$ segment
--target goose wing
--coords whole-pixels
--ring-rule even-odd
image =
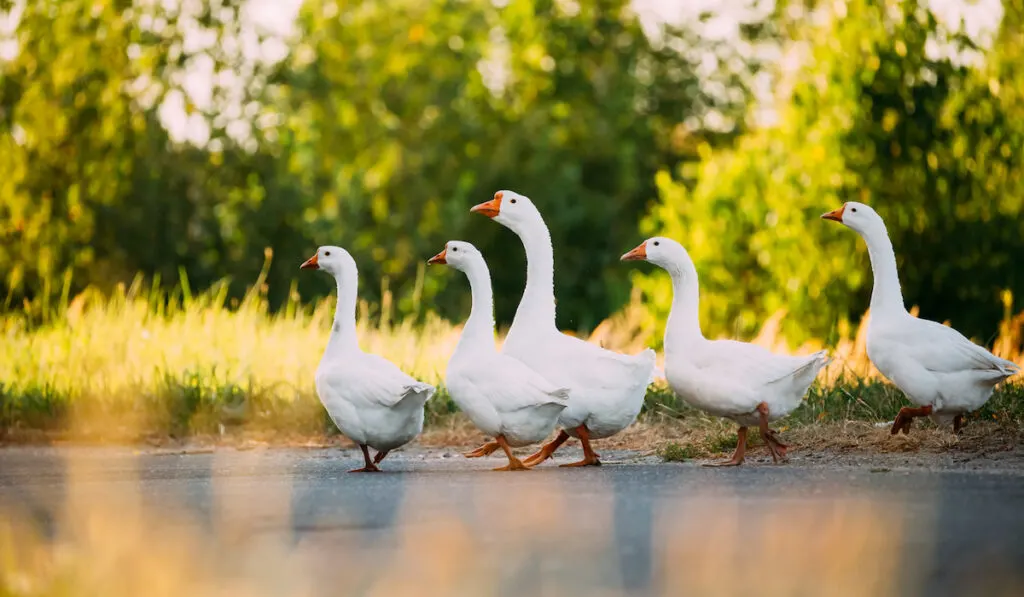
[[[972,342],[953,328],[932,321],[914,318],[902,325],[885,327],[878,330],[878,341],[890,345],[890,350],[914,360],[926,369],[933,372],[949,373],[968,370],[983,371],[992,371],[1009,376],[1019,371],[1019,367],[1013,362],[997,357],[982,347]]]
[[[391,362],[377,355],[365,354],[355,362],[349,362],[341,366],[329,367],[318,372],[317,377],[318,386],[322,384],[330,388],[332,395],[340,396],[357,407],[364,406],[393,407],[403,399],[414,393],[427,392],[432,395],[435,388],[429,384],[416,380],[402,371]]]
[[[509,412],[553,403],[563,405],[568,405],[569,389],[557,387],[521,362],[509,356],[497,355],[497,357],[471,366],[460,367],[458,374],[460,381],[473,389],[476,395],[484,397],[490,402],[498,412]]]
[[[741,377],[749,384],[766,385],[785,378],[799,371],[822,356],[820,353],[802,356],[781,355],[772,352],[758,345],[731,340],[718,340],[707,343],[706,348],[692,358],[694,365],[703,371],[723,378]]]
[[[558,343],[557,352],[557,362],[560,367],[583,387],[618,388],[625,386],[634,386],[640,383],[653,381],[656,355],[653,350],[647,349],[635,355],[629,355],[615,352],[570,336],[562,335],[563,340]]]

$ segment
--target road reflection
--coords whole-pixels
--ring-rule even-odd
[[[41,458],[22,469],[0,472],[0,555],[0,588],[17,595],[378,595],[390,597],[436,595],[732,595],[885,596],[962,594],[1019,595],[1022,587],[1019,513],[1004,499],[975,505],[993,508],[980,542],[975,518],[951,515],[965,506],[965,489],[992,482],[992,497],[1021,486],[998,479],[934,475],[878,486],[866,472],[825,474],[771,467],[737,474],[682,466],[615,466],[569,471],[550,466],[526,473],[492,473],[487,464],[415,463],[378,475],[349,475],[336,452],[289,453],[221,451],[206,455],[156,457],[121,451],[69,452],[59,459]]]

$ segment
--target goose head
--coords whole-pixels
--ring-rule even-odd
[[[505,226],[517,232],[538,221],[543,221],[538,210],[529,198],[513,191],[507,190],[497,191],[492,200],[473,206],[470,211],[484,215]]]
[[[468,242],[454,240],[446,242],[445,249],[428,260],[428,264],[445,264],[464,272],[469,268],[483,261],[482,255],[476,247]]]
[[[651,237],[630,251],[621,256],[620,261],[647,261],[672,272],[677,271],[683,272],[686,268],[680,267],[687,264],[692,266],[692,261],[684,247],[676,241],[666,237]]]
[[[325,271],[337,278],[343,274],[350,273],[354,273],[356,268],[355,261],[345,249],[337,246],[321,246],[313,256],[300,265],[300,269],[317,269]]]
[[[863,236],[867,236],[880,233],[886,234],[885,223],[877,212],[869,206],[858,202],[846,202],[840,208],[824,214],[820,218],[838,222],[858,232]]]

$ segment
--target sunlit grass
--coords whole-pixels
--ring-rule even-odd
[[[299,435],[321,434],[333,430],[315,395],[314,374],[327,341],[334,308],[333,299],[302,308],[295,297],[284,308],[272,314],[262,294],[256,289],[235,306],[229,303],[224,285],[191,297],[187,290],[168,295],[158,290],[146,290],[138,280],[131,287],[118,289],[110,298],[88,291],[63,306],[47,321],[36,324],[14,313],[0,320],[4,340],[0,349],[0,429],[74,429],[76,434],[110,436],[216,434],[234,426]],[[460,329],[430,314],[421,323],[410,320],[391,323],[384,317],[371,324],[367,304],[359,308],[359,335],[364,349],[385,355],[401,367],[426,382],[439,383]],[[444,395],[431,404],[432,414],[447,414],[453,410]]]
[[[270,311],[259,279],[247,297],[232,304],[223,285],[192,296],[184,279],[178,292],[168,294],[138,281],[107,296],[90,291],[57,305],[44,322],[11,312],[0,319],[0,433],[12,437],[54,432],[83,439],[132,440],[143,438],[221,437],[241,431],[281,442],[336,434],[317,399],[313,379],[328,335],[334,307],[333,298],[305,307],[294,293],[282,310]],[[835,358],[808,394],[804,406],[788,419],[790,425],[856,420],[889,421],[907,401],[899,391],[882,380],[867,358],[863,326],[831,349]],[[462,328],[432,315],[393,321],[386,292],[383,309],[360,304],[358,327],[362,348],[387,356],[412,376],[438,385]],[[622,311],[599,326],[589,340],[616,350],[634,353],[653,340],[643,324],[645,311],[638,293]],[[712,420],[686,405],[662,384],[652,385],[642,414],[645,421],[682,420],[706,428]],[[1024,422],[1024,386],[1018,382],[998,389],[995,397],[974,418]],[[1006,318],[993,345],[997,354],[1024,364],[1021,348],[1024,313]],[[428,425],[449,432],[435,433],[439,438],[466,437],[462,427],[447,420],[457,410],[442,388],[429,404]],[[779,332],[782,313],[766,322],[755,342],[778,351],[789,351]],[[825,347],[823,342],[809,342],[795,350],[806,353]]]
[[[166,295],[137,283],[106,298],[92,291],[64,302],[42,323],[12,313],[0,320],[0,435],[126,441],[258,435],[275,442],[316,440],[335,433],[316,397],[312,379],[329,332],[333,300],[304,307],[295,298],[279,312],[271,312],[258,289],[237,304],[230,303],[222,286],[192,297],[187,291]],[[44,532],[21,510],[0,511],[0,595],[50,595],[313,594],[311,572],[342,568],[346,586],[367,586],[366,595],[491,594],[499,573],[512,565],[524,569],[556,539],[574,538],[561,554],[577,554],[589,566],[609,544],[612,511],[578,511],[588,524],[575,524],[561,476],[552,475],[526,487],[494,486],[504,503],[545,503],[545,508],[490,508],[497,498],[480,494],[479,504],[505,541],[500,553],[488,549],[455,510],[428,524],[401,525],[384,568],[352,538],[321,545],[315,535],[289,545],[254,539],[253,525],[291,519],[291,490],[263,488],[260,498],[240,508],[231,476],[212,478],[216,498],[212,529],[146,509],[145,500],[129,494],[115,504],[90,504],[77,484],[90,482],[90,460],[69,458],[65,465],[71,486],[56,532]],[[748,522],[740,516],[739,503],[723,499],[710,484],[690,500],[659,503],[653,524],[651,582],[663,594],[733,594],[755,590],[772,596],[812,591],[807,585],[844,587],[849,595],[896,595],[899,558],[890,539],[900,533],[900,510],[848,499],[826,500],[827,508],[765,509]],[[862,330],[834,348],[837,358],[812,388],[803,407],[778,426],[794,450],[826,443],[842,450],[868,445],[884,451],[935,450],[990,442],[986,430],[969,424],[962,439],[936,430],[895,439],[872,422],[890,419],[906,401],[898,391],[881,381],[864,355]],[[737,440],[735,425],[689,408],[661,383],[650,388],[641,421],[600,448],[642,447],[671,462],[731,454]],[[372,309],[364,303],[359,310],[359,332],[363,347],[386,356],[420,379],[439,384],[461,328],[428,314],[419,321],[369,317]],[[445,446],[479,439],[442,391],[430,404],[429,424],[421,443]],[[642,306],[638,298],[595,331],[590,340],[631,353],[651,341],[638,321]],[[1024,384],[1006,386],[974,417],[1007,425],[1017,433],[1024,418]],[[1019,361],[1024,314],[1006,321],[994,346],[1001,355]],[[1011,576],[992,580],[992,594],[1013,594],[1020,582]],[[756,341],[784,350],[771,320]],[[411,515],[427,497],[410,488],[402,512]],[[767,458],[756,434],[750,434],[751,458]],[[728,564],[748,553],[759,553],[753,568]],[[556,575],[546,580],[554,594],[563,581]],[[808,343],[800,352],[816,350],[821,343]],[[794,549],[815,555],[793,559]],[[677,561],[691,562],[683,575]],[[628,594],[609,587],[602,594]]]

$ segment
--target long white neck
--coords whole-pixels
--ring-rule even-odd
[[[358,341],[356,333],[356,321],[355,316],[357,296],[357,273],[354,269],[343,271],[335,275],[337,286],[337,303],[333,325],[325,354],[337,354],[359,350]]]
[[[469,281],[472,299],[472,303],[470,315],[463,329],[456,351],[457,353],[464,350],[476,352],[481,351],[497,352],[494,339],[493,297],[488,267],[483,260],[475,261],[467,265],[464,271]]]
[[[556,315],[553,282],[554,271],[553,250],[549,231],[542,219],[538,216],[537,220],[527,225],[513,229],[521,239],[525,249],[527,260],[527,277],[524,293],[516,312],[512,327],[515,328],[517,323],[528,317],[535,323],[541,323],[556,327],[555,320]]]
[[[670,274],[673,290],[673,300],[665,331],[665,353],[673,353],[686,350],[694,341],[703,340],[699,319],[699,285],[696,268],[689,258],[680,258],[662,267]]]
[[[906,312],[900,285],[895,256],[891,242],[885,228],[881,226],[862,235],[866,242],[872,268],[874,280],[870,304],[872,315],[888,315]]]

